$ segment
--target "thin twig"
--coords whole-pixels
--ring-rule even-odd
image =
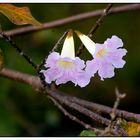
[[[51,52],[53,52],[58,49],[58,48],[62,43],[62,42],[68,31],[65,31],[63,35],[62,35],[58,41],[54,46]],[[41,69],[45,63],[46,60],[48,56],[46,57],[45,57],[38,67],[38,69]]]
[[[111,118],[111,122],[114,121],[115,118],[117,114],[116,115],[116,111],[119,105],[121,99],[125,97],[127,95],[125,94],[120,94],[117,88],[116,89],[115,91],[116,95],[116,102],[115,100],[114,105],[111,113],[110,114]]]
[[[108,13],[110,9],[113,5],[114,4],[108,4],[104,10],[103,11],[101,15],[98,19],[95,24],[90,30],[88,34],[88,35],[91,39],[92,37],[95,32],[100,26],[103,21],[103,20]],[[82,52],[83,48],[84,50],[84,46],[85,45],[81,44],[77,51],[76,55],[79,56]]]
[[[57,50],[58,48],[62,43],[65,37],[68,32],[68,31],[69,30],[65,31],[63,35],[62,35],[58,41],[54,46],[51,52],[53,52]]]
[[[61,26],[74,22],[83,20],[95,17],[102,15],[102,13],[103,9],[98,9],[100,10],[94,10],[90,12],[87,12],[76,15],[61,19],[45,23],[41,27],[29,26],[19,28],[7,31],[4,32],[9,36],[14,36],[26,34],[31,33],[36,31],[36,32],[41,30],[48,29]],[[139,10],[140,8],[140,4],[126,4],[128,5],[118,6],[116,7],[111,9],[108,14],[114,14],[124,12],[136,10]]]
[[[10,37],[11,36],[9,36],[3,32],[0,32],[0,35],[3,36],[4,39],[6,39],[6,41],[10,43],[10,45],[16,49],[19,53],[22,57],[23,56],[24,59],[36,70],[37,69],[37,65],[33,62],[31,58],[24,53],[18,46]]]
[[[120,94],[117,88],[115,90],[116,95],[116,99],[114,103],[114,105],[112,109],[112,112],[110,113],[111,119],[110,123],[101,134],[101,136],[104,136],[108,134],[108,133],[112,133],[114,129],[114,126],[116,131],[117,129],[116,133],[117,131],[118,135],[125,136],[127,136],[127,133],[125,131],[119,124],[115,123],[115,121],[114,121],[117,115],[116,116],[116,111],[119,105],[121,99],[122,99],[127,95],[125,94]]]
[[[106,17],[109,11],[113,5],[114,4],[108,4],[105,9],[104,9],[102,14],[96,22],[94,26],[93,26],[89,32],[88,36],[91,38],[95,32],[99,27],[103,21],[105,17],[105,15]]]
[[[94,128],[90,125],[82,121],[75,116],[69,113],[60,103],[50,96],[47,97],[50,98],[58,108],[62,111],[65,116],[67,116],[72,120],[78,123],[84,127],[84,128],[94,130],[92,131],[97,132],[99,131],[95,128]]]

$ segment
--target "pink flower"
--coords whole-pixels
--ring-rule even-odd
[[[96,44],[89,38],[81,33],[76,31],[76,32],[83,43],[88,50],[92,55],[94,59],[86,62],[86,66],[87,66],[85,70],[89,75],[94,76],[94,75],[98,70],[98,73],[101,78],[102,81],[104,77],[105,78],[110,78],[114,76],[115,75],[114,70],[116,68],[123,68],[125,61],[121,58],[126,55],[127,51],[126,49],[119,48],[123,46],[123,43],[121,39],[116,36],[115,35],[105,41],[104,44],[100,44],[96,43]],[[86,44],[85,42],[86,39]],[[92,49],[91,47],[92,45]]]
[[[66,82],[70,81],[72,82],[76,85],[74,86],[79,85],[80,87],[84,87],[90,82],[90,78],[83,69],[85,68],[85,62],[78,57],[75,57],[74,44],[73,37],[71,32],[68,32],[66,39],[65,39],[61,54],[60,56],[60,54],[56,52],[52,52],[48,57],[44,66],[48,69],[40,71],[44,74],[45,78],[45,81],[48,83],[52,83],[50,82],[55,81],[56,85],[68,83]]]

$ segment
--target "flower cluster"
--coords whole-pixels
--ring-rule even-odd
[[[80,87],[84,87],[89,84],[90,80],[90,78],[94,76],[94,74],[98,72],[98,74],[101,78],[102,81],[105,78],[110,78],[114,76],[115,75],[114,70],[116,68],[122,68],[126,62],[121,58],[126,55],[127,51],[126,49],[122,49],[123,43],[121,39],[116,36],[115,35],[108,39],[102,44],[95,43],[87,36],[78,31],[75,31],[78,36],[89,52],[93,57],[93,59],[92,60],[88,60],[86,63],[78,57],[75,57],[74,42],[72,31],[69,31],[64,42],[62,50],[60,54],[56,52],[52,52],[48,57],[44,66],[48,69],[40,71],[43,73],[45,77],[45,81],[50,84],[53,80],[56,84],[56,85],[68,83],[66,82],[70,81],[72,82],[76,85],[74,86],[79,85]]]

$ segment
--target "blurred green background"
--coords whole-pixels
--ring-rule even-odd
[[[99,29],[98,29],[93,38],[95,42],[102,43],[108,38],[115,34],[122,39],[124,43],[124,46],[128,51],[127,55],[123,58],[126,60],[126,64],[123,69],[115,69],[115,77],[101,81],[97,75],[93,78],[88,86],[84,88],[76,87],[70,82],[60,87],[61,91],[65,91],[69,94],[88,100],[110,106],[113,106],[115,98],[115,86],[122,92],[128,93],[127,94],[126,98],[122,100],[119,108],[136,113],[140,113],[140,92],[140,53],[140,11],[129,11],[131,12],[120,13],[107,16]],[[51,101],[44,96],[37,93],[29,86],[25,84],[0,77],[0,136],[78,136],[79,134],[84,128],[63,115]],[[36,63],[40,63],[43,58],[49,54],[49,52],[57,41],[66,30],[70,28],[79,30],[84,33],[87,34],[91,27],[95,24],[97,17],[69,24],[63,26],[25,35],[21,35],[13,37],[15,41]],[[106,7],[106,4],[13,4],[17,6],[28,6],[30,9],[33,16],[39,21],[43,23],[70,16],[80,13],[86,12]],[[37,75],[32,68],[5,40],[1,39],[0,42],[0,47],[4,54],[5,67],[34,75]],[[0,21],[3,31],[23,27],[12,24],[4,15],[0,14]],[[85,49],[81,57],[83,59],[91,59],[90,55]],[[76,50],[79,47],[80,41],[75,37]],[[114,4],[114,6],[124,5],[122,4]]]

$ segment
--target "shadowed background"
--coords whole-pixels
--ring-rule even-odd
[[[124,43],[124,46],[128,51],[127,55],[123,58],[126,60],[126,64],[123,69],[115,69],[115,77],[101,81],[97,75],[93,78],[88,86],[84,88],[76,87],[70,82],[60,87],[60,90],[64,91],[71,95],[72,95],[95,102],[110,106],[113,106],[115,98],[115,86],[122,92],[128,93],[127,94],[126,98],[121,101],[119,108],[136,113],[140,113],[140,109],[139,108],[140,104],[139,100],[140,96],[139,92],[140,88],[139,84],[140,80],[139,72],[140,70],[140,38],[139,40],[140,32],[140,11],[129,11],[129,12],[113,14],[105,17],[104,22],[96,32],[92,38],[95,42],[102,43],[113,35],[116,35],[122,39]],[[78,136],[79,134],[84,128],[64,116],[50,100],[45,96],[41,95],[36,92],[28,85],[0,77],[0,136]],[[43,58],[49,53],[57,41],[67,29],[71,28],[74,29],[79,30],[85,34],[87,34],[90,29],[95,23],[98,18],[94,17],[92,18],[75,22],[58,27],[49,29],[44,29],[43,31],[12,37],[15,41],[36,63],[40,63]],[[39,21],[43,23],[90,11],[103,8],[107,5],[105,4],[13,4],[17,6],[28,6],[30,9],[33,16]],[[36,74],[30,65],[2,38],[0,41],[0,48],[3,50],[5,67],[34,75]],[[12,24],[4,15],[0,14],[0,21],[3,31],[23,27]],[[81,59],[93,59],[86,49],[82,52]],[[76,51],[81,43],[78,38],[74,35]],[[114,6],[124,5],[122,4],[114,4]],[[61,46],[57,51],[61,52]]]

